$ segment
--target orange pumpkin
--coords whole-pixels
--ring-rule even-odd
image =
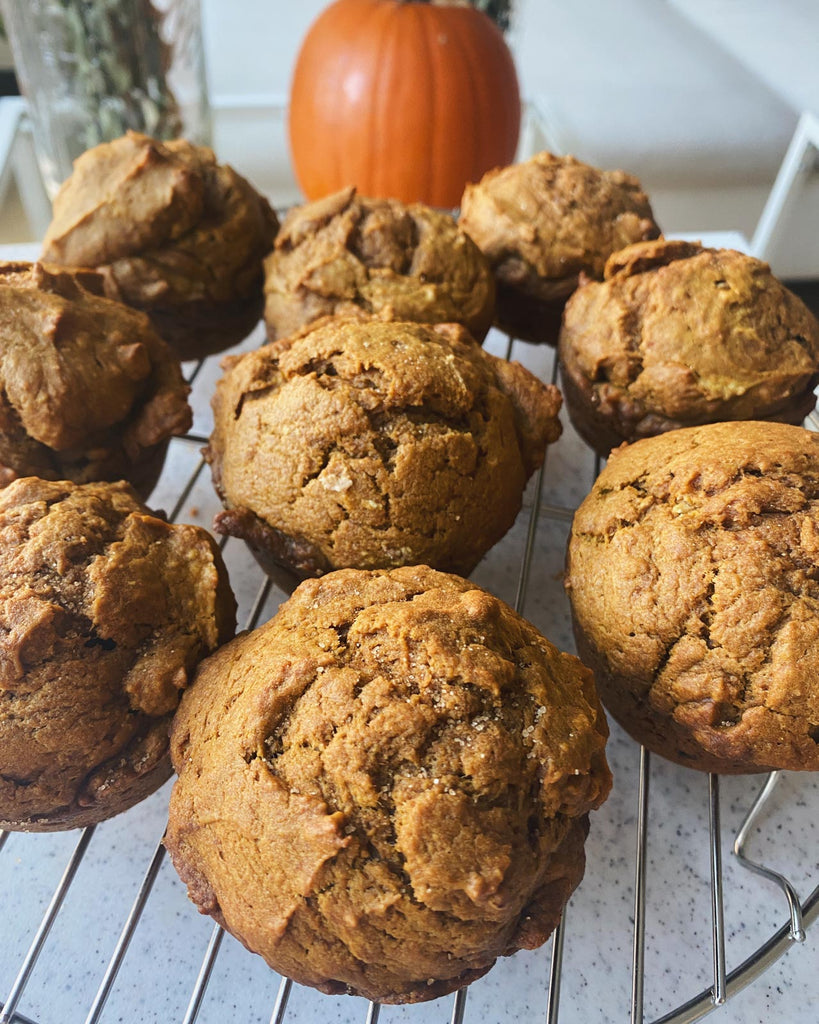
[[[297,58],[290,96],[289,131],[292,157],[298,183],[309,200],[353,184],[365,195],[423,202],[440,207],[457,206],[466,182],[478,180],[487,170],[513,161],[520,128],[520,98],[513,59],[499,29],[488,16],[473,7],[407,0],[335,0],[311,26]]]

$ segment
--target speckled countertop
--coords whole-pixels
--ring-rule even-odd
[[[18,1007],[23,1018],[43,1024],[83,1024],[107,964],[163,831],[168,795],[167,786],[143,804],[98,827]],[[707,777],[656,759],[652,762],[649,828],[645,997],[647,1022],[672,1010],[712,983]],[[629,1021],[639,748],[615,726],[608,751],[616,781],[611,798],[592,818],[585,879],[568,907],[559,1020],[564,1024]],[[182,1021],[212,930],[212,923],[197,914],[165,858],[105,1008],[101,1021],[143,1024]],[[593,457],[568,426],[561,441],[549,451],[523,612],[558,646],[574,648],[561,574],[569,521],[560,511],[578,504],[595,476]],[[0,853],[0,1000],[4,1000],[80,834],[11,835]],[[788,919],[784,899],[775,887],[740,868],[729,854],[732,837],[763,779],[725,778],[721,782],[727,954],[729,972]],[[819,882],[819,781],[814,775],[785,775],[751,840],[751,854],[785,873],[804,899]],[[819,1001],[819,922],[809,931],[805,946],[793,948],[760,979],[728,1002],[713,1018],[723,1024],[750,1024],[814,1019]],[[550,951],[550,946],[506,959],[469,989],[464,1020],[473,1024],[545,1020]],[[203,1023],[269,1021],[280,978],[230,937],[225,937],[197,1020]],[[532,487],[514,530],[482,561],[473,578],[510,603],[514,601],[532,501]],[[365,1022],[369,1005],[359,999],[326,997],[294,985],[284,1020],[307,1024]],[[176,440],[151,504],[169,511],[199,462],[199,443]],[[261,574],[242,543],[231,539],[225,553],[244,620],[258,592]],[[430,1024],[450,1020],[454,1002],[452,997],[413,1007],[382,1007],[379,1021]],[[207,526],[217,506],[207,472],[200,472],[177,517]],[[196,436],[209,432],[209,397],[220,367],[212,358],[195,379]],[[551,379],[553,351],[516,343],[512,354],[546,379]],[[284,595],[274,588],[261,616],[267,619]],[[506,339],[492,332],[487,347],[504,355]],[[245,345],[260,343],[260,330]]]

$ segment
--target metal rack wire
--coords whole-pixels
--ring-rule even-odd
[[[751,859],[747,848],[771,800],[780,775],[773,773],[765,782],[737,832],[732,848],[737,864],[778,887],[782,894],[781,919],[787,906],[787,919],[732,971],[728,969],[721,817],[720,778],[708,778],[708,860],[710,867],[710,942],[713,980],[699,992],[655,1019],[655,1024],[687,1024],[701,1018],[759,976],[793,944],[800,942],[819,914],[819,885],[802,901],[794,885],[777,872]],[[3,1002],[0,1024],[55,1024],[69,1018],[57,995],[51,1001],[51,1016],[32,1017],[24,1003],[29,983],[48,953],[49,947],[90,851],[103,842],[108,822],[68,836],[59,853],[68,857],[39,922],[30,932],[7,911],[2,918],[4,932],[17,930],[26,943]],[[111,950],[94,982],[93,995],[80,1007],[85,1024],[109,1021],[108,1007],[130,949],[154,907],[178,896],[182,886],[171,876],[164,895],[156,890],[167,863],[161,836],[165,798],[158,796],[151,814],[128,837],[160,822],[151,842],[144,839],[141,876],[133,901],[121,917],[116,935],[105,934]],[[511,582],[508,600],[525,615],[540,589],[531,586],[539,534],[547,523],[558,524],[565,533],[572,516],[572,506],[543,493],[548,471],[541,470],[530,489],[519,522],[496,556],[495,569]],[[647,938],[647,896],[651,883],[649,835],[652,764],[648,752],[640,750],[634,822],[635,847],[630,1018],[633,1024],[642,1024],[646,1018]],[[222,929],[212,926],[181,1011],[172,1016],[150,1000],[167,988],[184,984],[180,978],[140,976],[146,1002],[124,1011],[115,1007],[109,1019],[130,1022],[180,1020],[185,1024],[201,1020],[208,1006],[228,1005],[243,981],[234,981],[233,996],[208,988],[225,945]],[[175,442],[158,491],[162,500],[175,496],[168,516],[173,519],[202,517],[213,498],[197,449],[206,436],[207,414],[198,414],[200,432]],[[272,613],[283,596],[258,570],[239,541],[230,540],[223,547],[246,627],[250,628]],[[548,984],[531,1016],[551,1024],[559,1021],[561,1002],[574,997],[563,976],[564,950],[575,912],[571,902],[551,943]],[[266,1009],[255,1011],[257,1020],[329,1020],[339,1004],[323,997],[311,1014],[290,1016],[289,1005],[294,986],[282,978]],[[431,1004],[436,1021],[447,1013],[452,1024],[463,1024],[470,1004],[470,990],[464,989],[450,999]],[[218,370],[216,359],[197,365],[190,376],[203,408]],[[338,1014],[337,1020],[377,1022],[383,1008],[348,999]],[[87,929],[89,946],[104,940],[94,938],[94,919],[72,911],[73,928]],[[0,833],[0,881],[9,870],[9,833]],[[630,1019],[628,1006],[600,1010],[600,1021]],[[538,351],[536,358],[547,362],[537,372],[555,375],[553,352]],[[467,1016],[476,1020],[489,1019],[481,1004]],[[116,820],[138,821],[139,807]],[[585,485],[590,486],[596,468],[590,463]],[[513,341],[503,343],[507,359],[512,353]],[[595,864],[590,855],[587,876],[594,876]],[[107,863],[104,847],[98,855],[99,865]],[[188,920],[177,923],[177,928],[193,928]],[[514,557],[517,567],[513,573],[506,568]],[[31,836],[31,842],[48,841],[49,837]],[[258,993],[262,1003],[271,986]]]

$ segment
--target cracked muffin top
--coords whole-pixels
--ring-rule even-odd
[[[206,453],[216,487],[227,509],[216,518],[216,530],[245,538],[256,550],[303,577],[342,567],[377,568],[419,563],[466,574],[512,524],[520,508],[525,481],[542,461],[547,444],[559,437],[560,393],[515,363],[508,363],[483,352],[463,327],[329,316],[294,336],[224,361],[225,371],[213,398],[214,428]]]
[[[569,547],[567,580],[580,656],[594,671],[603,702],[633,737],[662,756],[702,770],[720,772],[819,769],[819,586],[816,569],[819,552],[819,435],[787,424],[752,421],[719,423],[669,432],[616,450],[576,514]]]
[[[493,319],[494,283],[488,264],[478,248],[458,227],[452,216],[419,203],[406,205],[398,201],[364,198],[350,188],[289,212],[276,239],[275,248],[265,262],[265,319],[271,341],[289,334],[325,315],[361,310],[369,314],[387,313],[394,318],[429,323],[457,322],[466,326],[477,340],[482,341]]]
[[[194,902],[282,973],[328,993],[356,993],[383,1002],[413,1002],[441,996],[486,973],[496,958],[546,941],[583,872],[587,812],[603,803],[612,782],[603,751],[608,731],[589,673],[575,657],[560,652],[511,608],[468,581],[418,566],[379,572],[344,570],[302,584],[272,621],[226,646],[202,665],[173,722],[172,756],[179,775],[172,794],[166,846]]]
[[[630,243],[657,237],[660,231],[654,220],[649,201],[636,178],[620,170],[602,171],[567,155],[559,157],[543,151],[527,161],[488,172],[479,183],[467,185],[462,201],[459,223],[486,255],[499,283],[545,300],[566,297],[576,287],[580,273],[601,278],[607,257]]]
[[[177,359],[143,314],[104,297],[101,278],[93,272],[73,272],[37,263],[0,262],[0,485],[20,476],[36,475],[49,479],[70,479],[77,481],[128,479],[146,497],[160,472],[169,437],[184,433],[191,425],[188,391]]]
[[[79,827],[108,818],[144,798],[169,777],[168,726],[179,697],[199,660],[233,635],[236,609],[220,554],[208,532],[195,526],[170,525],[141,505],[127,483],[73,485],[30,477],[15,481],[0,494],[0,828],[39,831]]]
[[[563,385],[572,421],[585,439],[603,455],[622,442],[680,427],[727,419],[779,419],[799,425],[815,405],[814,389],[819,379],[819,323],[806,306],[774,277],[768,264],[733,250],[708,249],[697,243],[659,240],[630,246],[608,259],[603,282],[588,282],[577,290],[566,305],[559,347]]]
[[[160,332],[186,358],[216,350],[206,336],[209,321],[217,317],[216,327],[223,332],[221,348],[241,339],[230,332],[254,305],[257,321],[260,314],[263,257],[269,252],[279,223],[266,200],[228,165],[218,164],[212,150],[181,140],[161,142],[131,131],[125,136],[87,151],[75,161],[74,170],[53,201],[53,218],[44,240],[43,259],[66,267],[92,267],[104,273],[108,294],[152,315]]]

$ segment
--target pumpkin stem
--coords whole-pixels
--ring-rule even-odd
[[[472,7],[488,15],[504,33],[509,30],[511,24],[512,0],[397,0],[400,5],[415,3],[429,4],[435,6]]]

